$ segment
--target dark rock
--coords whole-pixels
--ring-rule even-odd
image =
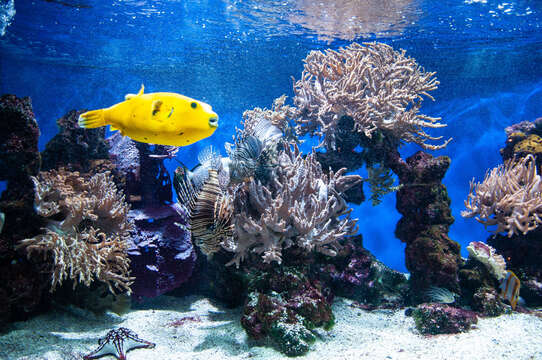
[[[416,327],[423,335],[449,334],[460,333],[470,330],[471,326],[477,323],[477,314],[471,311],[453,307],[444,304],[434,303],[425,303],[420,305],[413,311],[412,315],[415,321]]]
[[[445,187],[441,182],[450,164],[450,158],[443,156],[435,158],[426,153],[419,151],[404,161],[396,154],[390,157],[390,166],[400,179],[401,188],[397,193],[397,209],[403,216],[398,222],[395,233],[397,237],[407,244],[405,251],[406,257],[406,267],[411,272],[410,283],[410,290],[411,299],[414,303],[422,301],[422,295],[429,287],[434,286],[445,288],[455,293],[459,293],[459,287],[457,273],[461,260],[459,244],[448,237],[448,230],[454,220],[451,214],[450,201]]]
[[[72,110],[57,120],[57,124],[59,131],[46,145],[45,149],[42,154],[42,170],[46,171],[63,167],[70,171],[77,171],[85,173],[90,171],[92,160],[105,159],[109,158],[107,145],[104,140],[105,132],[105,127],[93,129],[86,129],[78,127],[78,120],[79,116],[84,110],[78,111]]]
[[[131,243],[129,250],[131,275],[136,278],[131,288],[135,299],[140,301],[146,298],[152,298],[177,288],[191,277],[196,261],[196,254],[191,242],[190,233],[187,229],[188,223],[188,218],[187,214],[182,215],[184,210],[177,205],[165,205],[161,207],[129,211],[129,217],[134,221],[135,229],[132,234]],[[180,215],[175,209],[179,209]]]

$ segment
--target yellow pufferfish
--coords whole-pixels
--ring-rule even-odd
[[[127,94],[124,101],[107,108],[85,112],[79,116],[78,123],[81,128],[95,128],[110,125],[112,131],[119,130],[123,136],[128,136],[136,141],[153,144],[179,146],[185,146],[196,142],[212,135],[218,126],[218,115],[213,111],[211,106],[207,104],[176,93],[161,92],[144,94],[143,84],[138,94]]]

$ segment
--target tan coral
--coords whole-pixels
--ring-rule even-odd
[[[465,203],[466,210],[461,212],[462,217],[473,217],[486,226],[497,225],[495,233],[506,232],[510,238],[513,234],[524,234],[535,229],[542,224],[542,180],[536,169],[536,160],[533,155],[529,155],[517,161],[510,161],[493,169],[487,173],[482,183],[475,183],[473,179],[470,184],[470,192]]]
[[[388,45],[380,43],[366,43],[362,45],[354,43],[338,50],[311,51],[304,61],[304,69],[300,79],[294,85],[294,101],[299,113],[296,130],[299,135],[309,134],[318,136],[324,140],[319,144],[335,150],[335,132],[341,117],[348,116],[353,117],[355,130],[371,137],[374,131],[378,129],[383,130],[404,141],[416,143],[426,149],[434,150],[444,148],[451,138],[434,146],[427,141],[437,141],[443,138],[430,136],[423,128],[439,128],[447,125],[439,122],[440,118],[432,117],[418,113],[424,97],[434,100],[429,92],[436,89],[439,83],[434,77],[435,72],[426,72],[411,58],[405,56],[405,51],[398,52]]]
[[[359,176],[352,175],[344,176],[345,168],[335,173],[331,171],[329,175],[324,174],[313,153],[303,157],[295,144],[292,150],[288,145],[279,158],[279,164],[274,171],[272,184],[264,185],[259,181],[252,179],[247,183],[248,191],[238,193],[238,197],[244,197],[240,203],[250,204],[250,208],[238,209],[235,218],[235,235],[231,242],[223,245],[229,250],[236,253],[230,264],[238,264],[251,252],[261,254],[263,261],[267,263],[274,261],[281,263],[282,249],[296,245],[308,251],[314,250],[331,256],[335,255],[339,247],[338,240],[346,235],[356,233],[356,221],[349,218],[350,211],[340,193],[362,180]]]
[[[87,180],[77,172],[54,171],[41,172],[39,177],[32,178],[35,185],[35,207],[38,214],[48,218],[48,225],[45,234],[21,241],[17,247],[25,247],[29,257],[34,253],[41,253],[45,257],[52,255],[51,292],[67,278],[74,280],[74,288],[79,281],[88,286],[94,279],[107,284],[111,292],[120,291],[130,292],[130,286],[134,279],[129,276],[129,259],[127,253],[127,238],[133,225],[127,218],[129,206],[124,200],[124,196],[118,193],[109,173],[97,174]],[[54,220],[50,217],[62,217],[64,220]]]

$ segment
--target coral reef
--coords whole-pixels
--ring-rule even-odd
[[[425,303],[418,306],[412,313],[416,326],[416,327],[420,333],[426,335],[449,334],[453,334],[467,331],[471,329],[472,325],[477,323],[477,314],[471,311],[452,307],[448,305],[436,303]]]
[[[46,171],[63,167],[67,170],[85,173],[91,171],[91,161],[99,159],[108,159],[108,147],[104,140],[105,132],[105,127],[94,129],[83,129],[78,126],[78,117],[84,110],[78,111],[72,110],[57,120],[57,124],[59,131],[46,145],[45,149],[42,153],[42,171]]]
[[[507,268],[517,275],[521,282],[520,294],[528,306],[542,306],[542,268],[540,260],[542,256],[542,200],[542,179],[540,175],[542,168],[542,156],[537,156],[540,152],[540,138],[542,134],[542,117],[532,121],[524,121],[510,126],[505,129],[507,137],[505,147],[500,150],[504,163],[486,173],[483,183],[471,183],[471,191],[465,203],[467,210],[461,212],[463,216],[472,217],[477,216],[477,220],[487,226],[496,225],[495,233],[486,240],[506,260]],[[478,281],[478,288],[483,290],[487,282]],[[470,274],[470,284],[480,275]],[[466,274],[459,274],[465,279]],[[474,286],[470,286],[471,292]]]
[[[366,309],[385,308],[395,309],[405,305],[405,300],[408,288],[408,283],[405,275],[389,268],[379,261],[367,250],[362,246],[360,234],[347,239],[335,257],[320,256],[316,258],[315,263],[311,266],[316,276],[322,283],[330,286],[333,294],[353,299],[362,304]]]
[[[136,278],[131,286],[133,297],[138,300],[155,297],[176,288],[189,279],[192,274],[196,261],[196,255],[190,239],[190,233],[188,229],[188,216],[179,205],[167,205],[157,208],[147,208],[139,210],[131,210],[127,216],[134,222],[134,229],[130,232],[128,252],[131,261],[130,265],[131,275]]]
[[[542,193],[542,180],[538,172],[533,155],[529,154],[523,158],[513,161],[509,160],[504,165],[500,165],[487,173],[482,183],[476,183],[472,179],[468,199],[464,201],[466,209],[460,214],[464,217],[474,217],[485,226],[497,225],[495,233],[505,232],[510,237],[515,234],[525,234],[537,228],[542,222],[542,203],[540,194]]]
[[[457,272],[461,260],[459,244],[451,240],[447,235],[449,227],[454,220],[451,214],[450,203],[445,186],[441,182],[450,163],[450,158],[443,156],[434,158],[430,155],[420,151],[408,158],[406,162],[398,158],[392,168],[399,178],[402,186],[397,193],[397,209],[403,216],[398,222],[395,232],[397,237],[406,243],[405,255],[407,268],[411,272],[410,282],[412,302],[421,301],[420,296],[431,286],[443,287],[455,293],[459,291]]]
[[[315,335],[310,331],[316,327],[330,328],[335,321],[331,310],[331,300],[323,295],[321,285],[316,281],[307,279],[304,271],[291,267],[276,267],[271,271],[255,274],[249,285],[249,292],[244,309],[241,323],[249,335],[257,340],[269,335],[279,347],[282,352],[289,356],[298,356],[307,352],[311,343],[315,340]]]
[[[354,120],[352,129],[370,138],[377,129],[384,131],[401,140],[418,144],[425,149],[439,149],[445,147],[450,139],[438,145],[430,145],[428,141],[440,140],[442,137],[434,137],[426,133],[422,128],[439,128],[447,125],[437,122],[441,119],[418,113],[424,97],[433,99],[429,92],[436,89],[439,83],[432,72],[426,72],[411,58],[405,56],[405,51],[398,52],[388,45],[381,43],[368,43],[362,44],[354,43],[338,50],[311,51],[304,61],[304,69],[300,79],[294,85],[294,102],[300,115],[296,118],[296,130],[299,135],[318,135],[327,149],[336,150],[336,137],[335,132],[340,118],[346,115]]]
[[[41,172],[38,177],[32,177],[35,187],[35,209],[38,214],[47,219],[47,227],[45,233],[20,241],[17,247],[24,247],[29,258],[36,254],[44,257],[52,256],[51,280],[51,291],[68,278],[73,280],[74,288],[79,281],[89,286],[92,281],[98,280],[107,284],[111,292],[115,293],[114,289],[130,292],[130,285],[133,279],[129,277],[129,261],[126,251],[128,233],[132,228],[132,224],[127,217],[129,207],[124,201],[124,196],[117,193],[116,187],[107,173],[97,174],[87,180],[77,172],[59,171],[52,170],[51,172]]]

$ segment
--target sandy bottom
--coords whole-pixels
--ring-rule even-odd
[[[241,309],[226,309],[203,297],[193,296],[182,298],[162,296],[121,316],[108,313],[99,316],[76,309],[58,309],[24,322],[14,323],[7,332],[0,334],[0,359],[19,360],[75,360],[95,349],[99,337],[104,336],[110,329],[123,326],[135,331],[141,338],[156,343],[155,349],[134,349],[128,353],[127,360],[203,359],[274,359],[285,358],[268,343],[252,341],[248,338],[239,321]],[[333,306],[337,323],[331,331],[318,330],[318,339],[308,354],[297,359],[478,359],[490,360],[505,359],[542,359],[542,319],[531,315],[519,314],[504,315],[498,318],[480,319],[476,327],[468,333],[425,337],[417,333],[412,318],[404,316],[404,311],[391,312],[383,311],[368,312],[351,307],[349,300],[338,298]],[[190,316],[196,321],[188,320],[178,326],[170,326],[171,322]],[[110,356],[101,359],[115,359]]]

